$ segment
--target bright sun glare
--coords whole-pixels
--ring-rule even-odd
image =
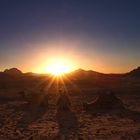
[[[70,70],[70,66],[69,68],[68,64],[66,64],[63,62],[55,62],[51,64],[47,69],[48,72],[54,75],[59,76],[63,74],[68,73]]]

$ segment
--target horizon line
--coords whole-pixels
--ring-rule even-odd
[[[68,74],[76,71],[81,70],[88,72],[89,71],[96,72],[102,74],[125,74],[131,72],[131,71],[136,69],[140,67],[139,65],[137,68],[133,68],[132,70],[125,72],[120,73],[118,72],[119,73],[111,72],[104,72],[96,71],[92,69],[89,69],[85,70],[87,69],[78,68],[69,72],[68,72],[64,74]],[[20,69],[16,67],[12,67],[14,68],[7,68],[2,71],[0,71],[0,72],[4,72],[5,70],[9,70],[15,68],[19,70],[24,74],[30,73],[37,74],[52,74],[48,72],[41,72],[43,73],[39,72],[35,72],[31,71],[24,72]]]

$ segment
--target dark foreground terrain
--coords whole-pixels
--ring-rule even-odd
[[[62,83],[58,83],[61,85],[53,84],[49,84],[52,83],[48,80],[47,82],[45,76],[35,76],[30,74],[14,78],[10,78],[5,76],[0,80],[1,84],[0,95],[0,140],[58,140],[65,140],[95,140],[93,139],[102,140],[140,140],[140,79],[135,77],[121,76],[122,75],[117,76],[111,75],[107,77],[105,76],[88,79],[78,79],[71,78],[69,83],[68,80],[64,80],[65,86],[67,90],[72,104],[71,111],[57,111],[56,103],[58,98],[57,88],[62,87]],[[103,113],[96,111],[96,113],[94,112],[87,111],[83,109],[83,102],[89,102],[94,100],[98,95],[98,91],[100,91],[109,90],[113,91],[118,98],[121,99],[127,111],[108,111]],[[28,90],[33,94],[39,92],[42,94],[48,94],[48,107],[38,107],[35,103],[36,97],[31,96],[29,101],[21,95],[22,91],[26,91]]]

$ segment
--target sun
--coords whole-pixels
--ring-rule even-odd
[[[70,72],[70,66],[67,64],[61,61],[59,61],[52,63],[49,67],[48,65],[47,71],[48,73],[58,76],[65,74],[69,72]]]

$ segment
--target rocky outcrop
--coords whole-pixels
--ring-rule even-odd
[[[10,69],[6,69],[5,68],[4,73],[11,75],[21,75],[22,73],[23,72],[16,68],[12,68]]]

